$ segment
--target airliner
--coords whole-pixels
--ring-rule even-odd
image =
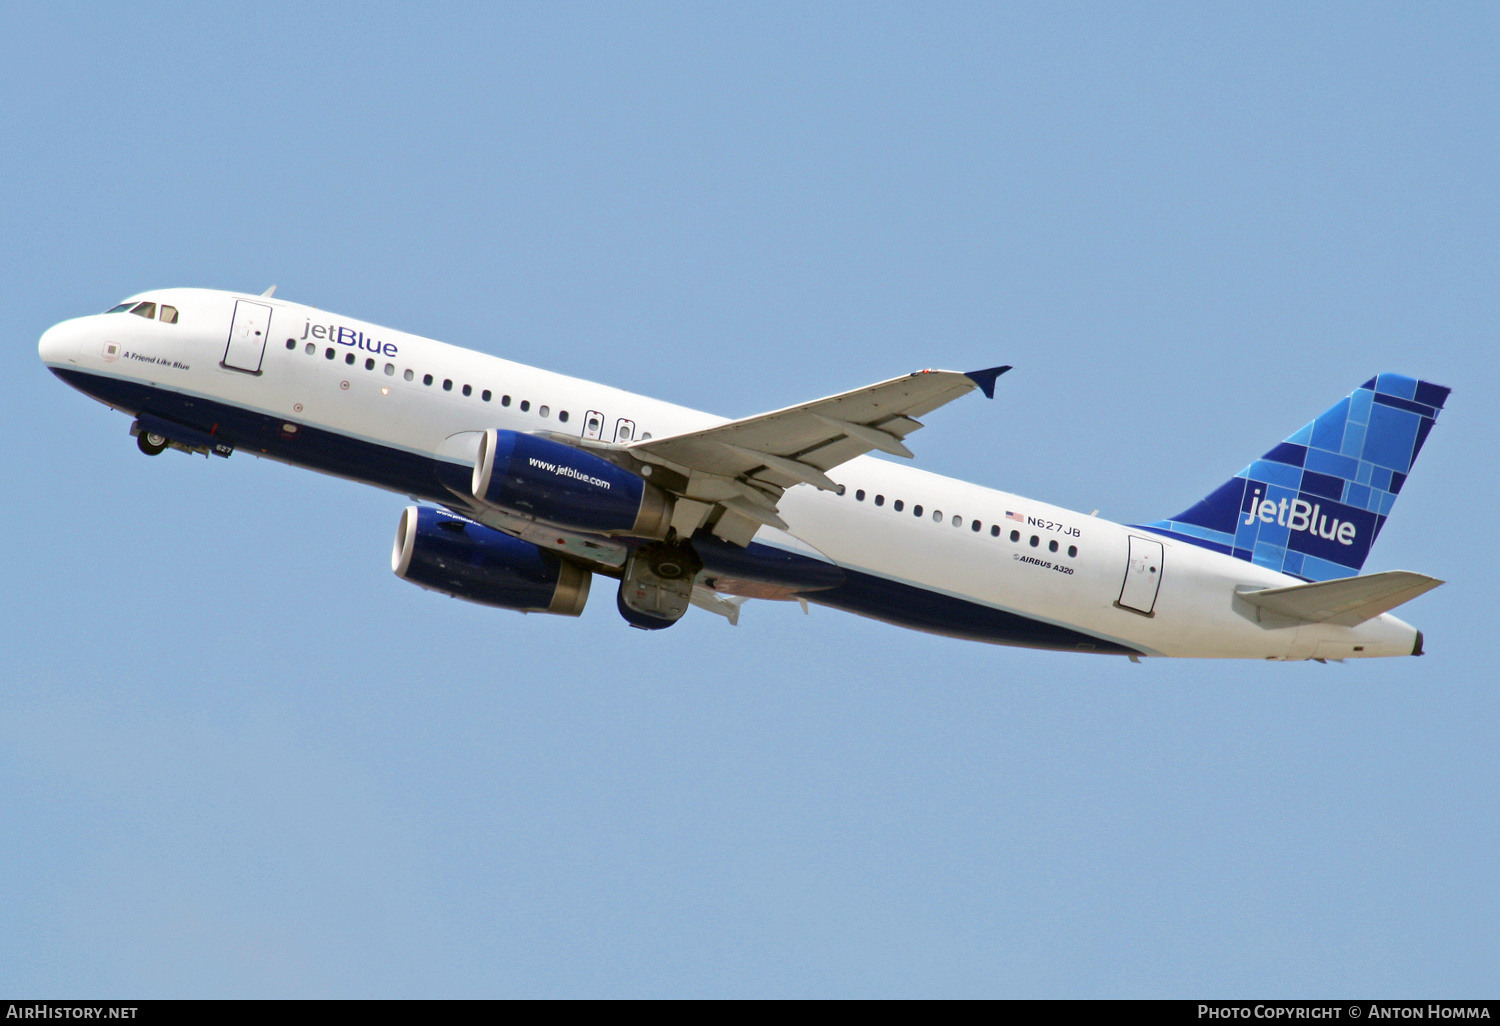
[[[970,372],[924,370],[763,414],[732,420],[276,298],[274,286],[263,295],[178,287],[139,294],[99,314],[64,321],[42,334],[38,353],[56,377],[125,415],[140,452],[227,456],[241,452],[369,484],[412,498],[399,517],[391,562],[397,576],[425,589],[499,609],[579,616],[599,578],[617,582],[615,605],[626,624],[649,631],[670,627],[693,607],[738,622],[742,602],[755,599],[818,604],[929,633],[996,644],[1096,654],[1324,661],[1423,654],[1423,634],[1388,612],[1444,582],[1410,571],[1359,572],[1451,390],[1396,373],[1378,373],[1185,511],[1151,523],[1123,524],[913,468],[908,442],[925,416],[974,391],[993,399],[1004,365]]]

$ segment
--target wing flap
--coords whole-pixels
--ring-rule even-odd
[[[1354,626],[1413,599],[1446,582],[1423,574],[1399,570],[1272,589],[1238,592],[1238,597],[1275,615],[1307,622]]]

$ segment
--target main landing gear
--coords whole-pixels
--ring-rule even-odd
[[[669,627],[682,617],[689,605],[696,576],[704,565],[691,543],[674,539],[670,541],[645,545],[633,552],[627,561],[617,598],[617,608],[626,621],[635,627],[646,630],[657,630]]]

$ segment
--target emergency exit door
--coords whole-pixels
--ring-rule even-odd
[[[228,343],[222,363],[226,367],[256,374],[260,372],[272,311],[271,307],[239,299],[235,306]]]
[[[1122,607],[1147,615],[1152,615],[1162,576],[1163,546],[1161,542],[1136,536],[1130,536],[1127,568],[1118,603]]]

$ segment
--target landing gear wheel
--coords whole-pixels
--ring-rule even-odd
[[[671,558],[667,558],[656,563],[654,568],[658,577],[667,580],[674,580],[683,577],[687,569],[680,562]]]
[[[143,431],[137,435],[137,445],[140,451],[149,456],[155,456],[161,454],[168,446],[168,440],[160,435]]]
[[[641,553],[652,573],[664,580],[692,579],[703,567],[702,561],[690,545],[680,543],[676,545],[659,544],[643,547]]]

